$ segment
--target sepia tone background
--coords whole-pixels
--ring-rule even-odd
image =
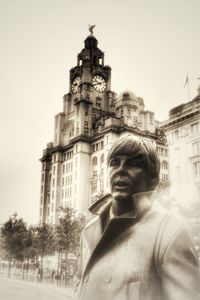
[[[99,41],[99,47],[105,51],[106,57],[105,64],[112,66],[112,89],[118,93],[128,88],[134,91],[137,96],[143,97],[147,109],[154,111],[157,119],[163,121],[168,118],[168,111],[173,107],[189,100],[187,88],[183,88],[188,72],[190,88],[190,99],[196,96],[199,83],[200,71],[199,55],[200,51],[199,33],[200,23],[199,14],[200,4],[198,0],[151,1],[119,0],[102,1],[34,0],[0,0],[0,30],[1,42],[0,69],[1,111],[0,126],[1,130],[0,183],[1,202],[0,223],[6,221],[10,215],[17,211],[20,216],[30,223],[37,223],[39,215],[40,164],[39,160],[47,141],[53,140],[54,115],[62,110],[62,96],[68,91],[69,83],[68,70],[76,64],[76,55],[83,46],[83,42],[89,33],[87,24],[96,24],[94,34]]]

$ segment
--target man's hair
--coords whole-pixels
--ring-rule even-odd
[[[125,155],[129,156],[137,161],[138,161],[138,166],[142,168],[146,172],[148,183],[147,181],[149,191],[155,189],[159,182],[160,165],[160,161],[158,155],[154,146],[150,140],[146,138],[143,138],[131,135],[127,135],[116,140],[111,147],[108,153],[107,160],[107,164],[109,165],[111,160],[116,156],[121,155]]]

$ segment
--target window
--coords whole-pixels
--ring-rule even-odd
[[[54,165],[53,170],[53,175],[55,175],[55,173],[56,167]]]
[[[103,164],[104,162],[104,154],[102,154],[100,158],[100,163]]]
[[[193,124],[191,124],[191,134],[195,134],[199,132],[199,123],[197,122]]]
[[[107,142],[108,145],[109,143],[109,135],[106,136]]]
[[[124,114],[123,109],[122,107],[121,112],[121,116],[122,118]]]
[[[42,182],[44,182],[44,174],[42,174]]]
[[[132,107],[132,108],[135,113],[137,111],[137,107],[135,106]]]
[[[93,181],[91,184],[91,192],[93,193],[97,192],[97,181]]]
[[[69,137],[72,137],[74,134],[74,127],[72,127],[69,132]]]
[[[101,141],[101,148],[102,150],[104,146],[104,142],[102,141]]]
[[[96,106],[97,108],[101,108],[102,100],[100,97],[97,97],[96,100]]]
[[[137,122],[137,117],[135,115],[133,118],[134,123],[135,122]]]
[[[54,162],[56,162],[56,154],[52,157],[54,157]]]
[[[97,162],[97,157],[93,157],[92,162],[92,166],[96,166],[98,161]]]
[[[97,176],[97,170],[94,170],[92,174],[94,178],[95,177]]]
[[[177,130],[175,130],[175,140],[179,140],[179,131]]]
[[[63,175],[65,172],[65,165],[63,165]]]
[[[53,188],[55,185],[55,179],[53,179]]]
[[[84,123],[84,129],[88,129],[88,122],[86,120]]]
[[[162,181],[168,180],[168,174],[162,174]]]
[[[77,124],[76,133],[79,134],[79,122],[77,122]]]
[[[104,184],[103,180],[104,179],[100,180],[100,191],[103,192],[104,188]]]
[[[196,142],[192,144],[193,150],[193,154],[196,155],[200,154],[200,141]]]
[[[153,124],[153,114],[150,114],[150,123]]]
[[[161,165],[162,169],[166,169],[167,170],[168,169],[168,165],[167,161],[163,161]]]
[[[196,176],[200,176],[200,161],[196,162],[194,164],[194,172]]]

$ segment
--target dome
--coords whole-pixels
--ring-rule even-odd
[[[90,35],[86,38],[84,42],[85,44],[85,48],[89,49],[93,48],[97,48],[98,42],[95,36],[91,34],[92,35]]]
[[[122,100],[123,98],[127,98],[135,100],[137,100],[137,96],[136,95],[133,91],[127,89],[125,90],[118,95],[118,100]]]

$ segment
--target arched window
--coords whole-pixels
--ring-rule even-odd
[[[95,167],[96,166],[98,161],[97,162],[97,157],[93,157],[92,162],[92,166]]]
[[[71,127],[71,128],[69,132],[69,137],[72,137],[74,134],[74,127]]]
[[[162,169],[166,169],[167,171],[168,167],[168,162],[167,161],[163,161],[161,165]]]

